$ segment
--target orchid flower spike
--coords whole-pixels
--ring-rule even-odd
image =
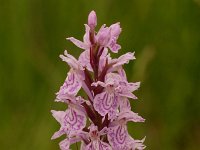
[[[138,98],[132,93],[140,87],[140,82],[128,82],[127,79],[125,70],[123,68],[124,65],[129,63],[129,61],[136,59],[133,52],[129,52],[117,58],[111,58],[110,52],[117,53],[121,48],[117,41],[121,31],[120,23],[118,22],[108,27],[104,24],[98,31],[94,31],[97,25],[97,17],[95,11],[91,11],[88,17],[87,25],[85,24],[85,33],[83,37],[83,42],[73,37],[66,38],[70,41],[83,50],[78,59],[75,58],[66,51],[60,57],[70,68],[66,78],[60,89],[56,94],[56,102],[60,102],[64,103],[68,106],[66,110],[59,111],[51,110],[53,117],[57,120],[60,125],[60,129],[52,135],[52,140],[64,135],[66,135],[65,139],[59,143],[60,149],[63,150],[70,150],[70,146],[80,141],[81,145],[80,150],[143,150],[146,146],[143,144],[145,139],[137,140],[131,137],[128,132],[127,125],[128,122],[132,122],[136,123],[146,121],[141,116],[131,111],[131,103],[130,99],[136,100]],[[85,93],[85,97],[80,97],[80,92],[82,89]]]

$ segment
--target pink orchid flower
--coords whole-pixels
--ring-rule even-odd
[[[65,139],[59,143],[60,149],[63,150],[70,150],[70,146],[80,141],[81,145],[80,150],[141,150],[145,149],[145,145],[143,143],[145,139],[140,140],[136,140],[129,135],[127,127],[127,122],[143,122],[146,120],[137,114],[131,111],[131,101],[128,99],[138,99],[133,92],[137,90],[140,86],[140,82],[128,82],[125,71],[123,68],[124,65],[129,63],[129,61],[136,59],[133,53],[129,52],[117,58],[111,58],[110,51],[117,54],[121,47],[117,42],[117,41],[121,31],[120,23],[115,23],[108,27],[106,25],[102,25],[98,32],[94,31],[97,25],[97,19],[96,14],[93,10],[88,17],[88,22],[85,26],[85,33],[83,37],[83,41],[78,40],[73,37],[66,38],[83,50],[78,59],[75,58],[66,51],[60,57],[63,61],[67,63],[70,69],[64,82],[60,89],[56,94],[56,102],[62,102],[68,106],[65,111],[57,111],[53,110],[51,111],[53,116],[60,124],[60,129],[52,135],[52,140],[64,135],[65,135]],[[79,96],[81,90],[86,93],[84,97]]]

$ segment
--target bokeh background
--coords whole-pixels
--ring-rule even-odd
[[[72,44],[64,39],[67,37],[73,36],[81,40],[84,33],[84,28],[83,24],[87,22],[87,15],[92,10],[96,10],[98,17],[98,27],[105,22],[108,25],[120,21],[123,31],[119,39],[122,48],[117,56],[128,51],[135,51],[137,59],[125,66],[128,76],[129,81],[142,81],[141,89],[135,93],[140,99],[132,102],[133,110],[138,113],[146,119],[146,123],[129,123],[129,130],[134,138],[142,139],[146,135],[146,140],[147,150],[198,150],[200,147],[200,0],[123,0],[80,0],[76,1],[64,0],[0,0],[0,150],[54,150],[58,149],[58,143],[63,138],[53,141],[49,140],[53,133],[59,128],[59,124],[54,119],[51,115],[50,109],[64,109],[64,104],[60,104],[54,103],[55,95],[65,78],[68,70],[65,63],[60,60],[58,56],[66,49],[77,58],[81,51]]]

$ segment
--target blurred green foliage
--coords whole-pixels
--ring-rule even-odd
[[[146,118],[146,123],[139,124],[129,123],[129,129],[134,138],[142,138],[146,136],[146,141],[147,149],[152,150],[157,150],[161,149],[166,150],[198,150],[200,141],[200,33],[200,0],[128,0],[81,0],[77,1],[63,0],[0,0],[0,115],[0,150],[53,150],[58,149],[58,143],[60,139],[53,141],[49,140],[51,136],[59,127],[58,123],[51,117],[50,109],[64,109],[64,104],[58,104],[54,103],[55,94],[63,82],[69,68],[58,57],[66,48],[73,55],[78,56],[81,51],[72,44],[66,41],[65,38],[71,36],[81,39],[84,33],[84,28],[83,24],[86,23],[88,14],[92,9],[97,12],[99,26],[104,23],[109,24],[120,21],[123,29],[119,42],[122,46],[121,52],[117,56],[128,51],[135,51],[137,59],[125,67],[128,75],[129,81],[142,81],[141,89],[135,94],[139,97],[139,101],[132,101],[133,110]]]

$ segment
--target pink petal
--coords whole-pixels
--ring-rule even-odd
[[[128,91],[124,90],[123,91],[123,92],[119,94],[120,96],[129,98],[134,99],[138,99],[136,96],[129,91],[127,90]]]
[[[69,125],[69,129],[74,130],[81,130],[85,127],[86,123],[86,117],[84,113],[81,113],[81,112],[71,108],[70,106],[70,108],[66,110],[65,123],[67,125]]]
[[[120,25],[119,21],[118,23],[113,24],[110,26],[112,35],[114,37],[117,39],[119,36],[122,30],[120,26]]]
[[[100,55],[99,66],[99,72],[101,72],[105,66],[108,53],[108,49],[106,48],[105,47],[101,56]]]
[[[107,73],[107,75],[105,77],[105,81],[106,85],[113,84],[114,86],[118,86],[119,82],[120,80],[121,82],[121,78],[119,74],[115,73]]]
[[[136,59],[134,55],[134,53],[131,53],[129,52],[121,56],[117,59],[115,59],[114,58],[113,63],[116,63],[112,66],[114,67],[116,67],[126,64],[128,64],[130,60]]]
[[[128,83],[129,88],[131,92],[135,91],[136,89],[137,91],[140,86],[140,82],[136,82],[134,83]]]
[[[126,80],[127,82],[127,78],[126,73],[122,67],[119,69],[118,68],[118,72],[122,79],[122,80]]]
[[[106,28],[108,27],[104,28],[101,28],[98,33],[96,37],[97,37],[97,41],[101,46],[106,47],[107,47],[110,42],[111,38],[111,32],[110,28]]]
[[[61,87],[58,93],[57,92],[57,97],[58,99],[62,99],[62,97],[66,97],[68,95],[73,95],[75,96],[77,94],[81,87],[81,83],[79,79],[75,73],[75,72],[71,70],[72,71],[68,72],[68,75],[64,83]]]
[[[128,110],[124,112],[122,112],[120,113],[118,119],[118,120],[125,119],[126,123],[127,121],[138,122],[143,122],[146,120],[144,119],[136,113],[133,112],[129,110]]]
[[[133,99],[137,99],[137,98],[132,92],[138,89],[140,85],[140,82],[132,83],[128,83],[125,79],[124,81],[120,81],[119,84],[120,86],[117,87],[117,90],[120,96],[129,98]]]
[[[60,55],[60,58],[64,61],[72,68],[76,70],[83,70],[82,66],[81,65],[76,58],[75,59],[72,55],[68,54],[67,50],[65,50],[64,53],[64,55]]]
[[[60,137],[61,136],[65,134],[65,132],[62,128],[62,126],[59,131],[55,132],[51,138],[52,140]]]
[[[61,125],[63,122],[64,118],[66,114],[64,111],[59,111],[51,110],[53,116]]]
[[[109,46],[110,50],[114,53],[118,53],[118,52],[121,48],[122,47],[118,44],[117,44],[115,39],[112,39],[110,42]]]
[[[119,36],[119,35],[121,32],[120,23],[116,23],[110,26],[111,32],[111,38],[109,46],[110,50],[114,53],[118,53],[119,49],[121,49],[121,47],[118,43],[117,45],[117,40]]]
[[[86,23],[85,25],[85,33],[83,39],[84,43],[86,44],[84,45],[87,45],[88,50],[90,46],[91,46],[90,37],[90,28]]]
[[[128,111],[126,110],[131,110],[131,106],[129,101],[128,98],[122,97],[120,100],[120,111],[126,111],[124,110]]]
[[[51,139],[55,139],[61,136],[66,133],[67,129],[68,128],[63,127],[64,121],[64,120],[66,113],[63,111],[57,111],[53,110],[51,111],[54,118],[60,123],[61,127],[59,130],[60,131],[55,132],[51,138]]]
[[[112,148],[110,147],[111,146],[106,143],[99,140],[95,140],[97,141],[92,141],[91,143],[86,146],[85,150],[112,150]]]
[[[112,150],[112,149],[109,144],[106,143],[101,141],[99,145],[99,150]]]
[[[70,143],[68,139],[65,139],[59,143],[60,149],[63,150],[70,150],[69,147],[70,147]]]
[[[89,71],[93,72],[93,70],[90,63],[90,51],[88,50],[86,50],[80,54],[79,61],[83,67],[86,67]]]
[[[112,148],[117,150],[117,149],[121,150],[125,145],[127,141],[128,137],[128,134],[126,126],[122,125],[117,125],[119,126],[111,127],[109,132],[108,133],[108,140],[112,147]]]
[[[114,114],[115,116],[118,106],[118,96],[113,93],[102,92],[102,93],[95,96],[94,101],[94,107],[97,112],[103,116],[104,116],[108,113],[110,119]]]
[[[143,144],[144,142],[146,137],[145,137],[141,140],[136,140],[131,137],[129,137],[129,142],[127,143],[127,147],[129,147],[129,149],[136,150],[143,150],[147,147]]]
[[[73,37],[70,37],[66,39],[69,40],[73,43],[73,44],[82,49],[86,49],[85,50],[89,48],[87,44],[84,43],[79,40],[78,40]]]

